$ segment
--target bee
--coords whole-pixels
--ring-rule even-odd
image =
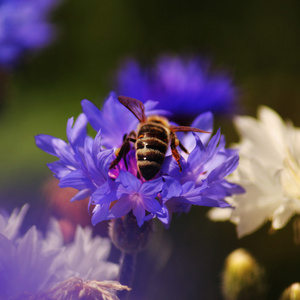
[[[175,132],[192,132],[210,133],[208,132],[194,127],[182,126],[176,126],[170,125],[168,119],[162,116],[156,115],[146,116],[144,104],[139,100],[132,98],[123,96],[119,96],[118,99],[127,109],[129,109],[140,122],[137,128],[137,133],[133,131],[123,137],[123,144],[116,154],[116,158],[110,165],[109,169],[114,168],[121,160],[123,158],[126,168],[128,169],[126,157],[130,149],[130,142],[135,143],[137,166],[139,174],[147,181],[152,179],[160,170],[162,165],[169,145],[173,156],[177,163],[181,173],[182,169],[180,162],[180,155],[177,149],[177,145],[186,153],[188,154],[188,152],[178,139]]]

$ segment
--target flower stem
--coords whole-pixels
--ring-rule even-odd
[[[126,216],[116,219],[111,220],[109,228],[109,235],[111,240],[116,247],[121,250],[121,256],[119,276],[119,282],[123,285],[130,287],[132,287],[134,273],[136,261],[136,255],[147,248],[151,240],[153,231],[153,224],[152,220],[145,222],[140,228],[138,225],[135,217],[131,211]],[[129,292],[123,290],[120,294],[120,299],[123,300],[127,299]]]
[[[123,285],[130,287],[132,287],[133,280],[134,276],[136,261],[136,254],[134,253],[127,253],[123,251],[122,251],[120,264],[120,268],[118,281]],[[119,292],[118,296],[119,296],[121,300],[124,300],[128,298],[129,292],[125,290],[120,292]]]

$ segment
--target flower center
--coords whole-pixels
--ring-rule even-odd
[[[140,202],[142,200],[140,194],[137,192],[135,192],[131,194],[130,197],[131,200],[136,203]]]

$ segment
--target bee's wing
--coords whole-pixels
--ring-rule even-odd
[[[140,101],[136,99],[128,97],[123,96],[119,96],[118,99],[121,103],[133,113],[140,122],[145,122],[147,118],[145,114],[145,109],[144,104]]]
[[[192,132],[190,131],[197,132],[206,133],[210,133],[212,132],[205,131],[198,128],[186,126],[175,126],[171,125],[170,128],[171,131],[176,132]]]

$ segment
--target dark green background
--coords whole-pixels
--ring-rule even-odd
[[[4,206],[9,208],[27,202],[41,206],[39,194],[40,186],[50,173],[45,164],[54,159],[35,147],[33,136],[42,132],[64,138],[67,119],[81,112],[80,101],[86,98],[99,105],[110,91],[113,72],[124,57],[133,56],[144,62],[150,62],[161,53],[195,53],[212,59],[215,69],[227,69],[233,77],[236,84],[241,90],[240,101],[246,114],[255,115],[258,104],[268,105],[299,126],[300,92],[300,1],[263,0],[245,1],[132,1],[108,1],[96,0],[80,1],[71,0],[62,2],[51,18],[58,28],[58,37],[52,45],[40,52],[31,54],[11,76],[8,93],[0,116],[1,164],[0,193]],[[158,242],[161,248],[153,249],[150,256],[144,255],[139,256],[139,264],[144,266],[138,273],[131,299],[220,299],[220,273],[225,256],[237,247],[246,246],[267,268],[269,284],[269,299],[277,299],[279,294],[287,285],[299,280],[299,247],[293,246],[291,224],[274,235],[268,235],[269,224],[251,236],[237,240],[234,225],[227,223],[214,223],[206,219],[204,208],[194,207],[189,214],[173,220],[171,227],[168,231],[158,226],[162,241]],[[218,120],[216,125],[221,125],[229,143],[239,141],[229,120]],[[165,266],[156,271],[151,268],[156,257],[162,257],[167,249],[171,249],[171,255]]]

